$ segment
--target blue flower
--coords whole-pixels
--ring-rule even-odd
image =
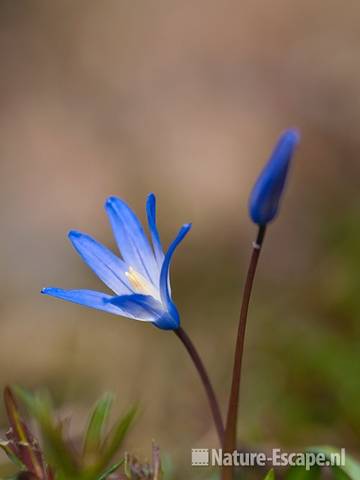
[[[94,272],[116,295],[112,295],[90,290],[65,290],[57,288],[44,288],[41,293],[65,300],[133,319],[152,323],[162,329],[177,329],[180,324],[179,313],[171,297],[169,273],[171,259],[177,247],[191,228],[191,224],[183,225],[175,239],[171,244],[165,255],[162,247],[156,223],[156,200],[154,194],[149,194],[147,201],[146,208],[149,229],[152,241],[151,245],[138,218],[125,202],[118,198],[112,196],[106,201],[105,208],[110,220],[117,245],[122,255],[122,259],[107,248],[88,235],[75,231],[70,231],[69,238],[77,252],[85,262]]]
[[[300,139],[298,131],[293,129],[289,129],[282,134],[269,160],[257,180],[250,195],[249,206],[249,214],[254,223],[263,226],[270,222],[274,219],[278,212],[279,205],[286,181],[290,163],[295,149]]]

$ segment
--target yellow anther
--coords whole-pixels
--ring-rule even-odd
[[[139,294],[150,295],[159,300],[161,299],[159,293],[151,283],[139,273],[130,265],[128,270],[125,274],[134,290]]]

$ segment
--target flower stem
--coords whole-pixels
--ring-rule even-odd
[[[206,393],[219,439],[220,445],[223,446],[224,431],[224,427],[221,413],[214,389],[213,388],[207,372],[199,354],[187,333],[182,329],[184,328],[180,327],[174,331],[185,347],[189,354],[200,377]]]
[[[260,225],[256,240],[253,244],[253,248],[248,269],[246,280],[243,293],[235,351],[231,391],[230,396],[224,438],[224,451],[231,453],[236,450],[236,431],[238,411],[239,396],[245,335],[248,310],[254,279],[263,241],[265,235],[266,227]],[[222,471],[222,480],[231,480],[233,477],[233,467],[224,467]]]

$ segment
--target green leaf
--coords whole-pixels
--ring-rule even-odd
[[[350,480],[350,477],[342,470],[338,467],[333,467],[332,470],[332,472],[334,476],[334,480]]]
[[[18,442],[29,442],[29,440],[25,426],[20,416],[19,410],[13,394],[10,388],[6,387],[4,390],[4,402],[8,418],[15,437]]]
[[[263,479],[266,480],[275,480],[275,474],[274,469],[271,469],[267,474],[265,478]]]
[[[112,458],[119,449],[124,440],[133,421],[135,417],[137,411],[137,407],[132,407],[117,423],[108,435],[103,445],[101,459],[99,464],[103,469],[110,462]]]
[[[107,419],[109,415],[113,400],[113,395],[107,393],[97,402],[90,418],[84,442],[83,454],[85,458],[89,455],[92,455],[99,451]]]
[[[15,457],[17,457],[28,470],[40,477],[43,471],[42,456],[39,451],[37,443],[28,426],[22,418],[16,401],[12,391],[8,386],[4,390],[4,401],[9,422],[11,426],[12,438],[17,447],[18,455],[16,455],[13,451],[11,456],[6,442],[1,445],[1,448],[6,451],[10,459],[15,463],[17,463]]]
[[[25,466],[21,461],[15,454],[11,448],[10,447],[10,442],[8,441],[0,441],[0,447],[6,454],[12,463],[13,463],[19,468],[23,469]]]
[[[306,471],[306,468],[302,466],[297,466],[289,469],[285,477],[286,479],[287,480],[315,480],[319,478],[320,478],[321,473],[321,469],[318,467],[314,466],[310,469]]]
[[[61,430],[55,422],[51,404],[48,395],[44,394],[34,394],[20,387],[16,387],[16,393],[36,419],[40,427],[47,455],[48,463],[55,467],[59,474],[63,474],[65,478],[75,478],[79,470],[77,463],[72,451],[68,446],[62,436]]]
[[[338,471],[340,470],[345,474],[352,480],[360,480],[360,463],[346,453],[345,464],[333,467],[333,471],[338,474],[338,478],[340,478]],[[342,453],[339,449],[327,446],[321,447],[312,447],[307,450],[316,453],[322,453],[326,456],[327,460],[331,461],[334,454],[340,455]]]
[[[124,460],[121,460],[121,461],[113,465],[102,474],[97,480],[105,480],[121,466],[124,462]]]

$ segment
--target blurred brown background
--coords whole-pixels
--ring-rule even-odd
[[[172,272],[173,291],[185,327],[203,354],[224,407],[226,403],[241,290],[248,256],[255,229],[247,217],[247,200],[251,186],[281,130],[297,125],[303,133],[280,218],[270,229],[259,270],[249,322],[240,415],[240,436],[248,445],[297,447],[322,443],[344,446],[356,454],[360,448],[360,299],[358,290],[360,271],[359,131],[360,119],[360,6],[358,1],[282,0],[237,1],[93,0],[24,1],[0,0],[0,108],[1,197],[0,304],[1,386],[16,382],[32,388],[47,385],[60,406],[66,404],[80,429],[87,409],[105,389],[116,392],[118,410],[139,399],[143,410],[128,447],[142,456],[148,455],[153,437],[178,466],[188,469],[190,447],[217,445],[204,396],[190,363],[174,335],[142,324],[40,296],[41,286],[54,285],[67,288],[101,288],[100,284],[72,249],[65,235],[70,228],[81,229],[114,246],[102,204],[111,193],[126,199],[143,218],[146,194],[153,190],[158,196],[159,225],[166,245],[182,223],[193,221],[193,230],[177,253]]]

